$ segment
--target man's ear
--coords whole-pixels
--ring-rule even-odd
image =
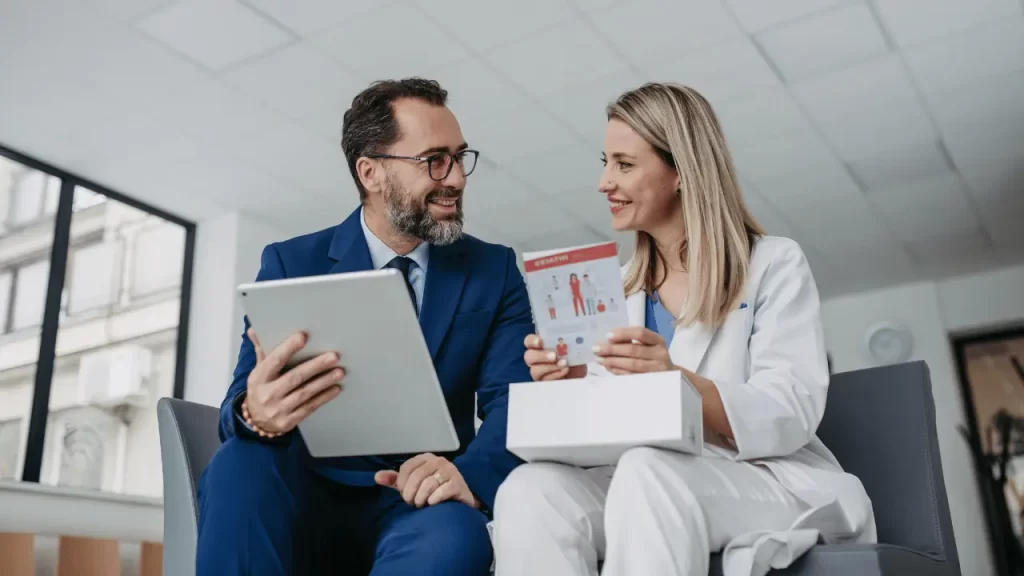
[[[378,193],[382,185],[380,181],[382,176],[379,164],[366,157],[359,157],[356,163],[356,173],[364,189],[369,193]]]

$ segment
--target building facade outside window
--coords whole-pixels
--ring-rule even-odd
[[[49,484],[156,497],[162,496],[160,453],[155,406],[160,397],[181,395],[184,370],[182,320],[186,323],[194,225],[46,167],[0,148],[0,479],[34,479]],[[63,262],[63,284],[58,297],[51,293],[51,259],[57,253]],[[45,422],[45,434],[30,435],[33,412]],[[69,194],[70,210],[60,214],[61,194]],[[46,327],[48,306],[56,309]],[[48,410],[32,409],[43,401]],[[54,238],[68,240],[55,248]]]

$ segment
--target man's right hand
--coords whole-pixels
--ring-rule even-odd
[[[316,409],[336,397],[340,392],[344,371],[339,365],[340,356],[335,352],[325,353],[308,360],[282,373],[289,360],[306,345],[307,335],[298,332],[281,344],[268,355],[263,350],[254,330],[251,328],[246,332],[254,347],[257,361],[247,380],[247,390],[245,402],[248,416],[256,427],[265,434],[276,436],[289,432]]]
[[[567,378],[580,378],[587,375],[587,366],[568,366],[565,359],[558,359],[555,351],[545,349],[541,338],[537,335],[532,334],[527,336],[524,343],[527,349],[524,355],[524,359],[530,370],[531,375],[534,381],[542,381],[557,380]]]

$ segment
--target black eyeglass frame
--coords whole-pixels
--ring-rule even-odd
[[[470,154],[474,157],[472,166],[468,172],[464,172],[463,176],[468,177],[475,169],[479,160],[479,151],[470,149],[463,149],[454,153],[444,152],[435,153],[428,156],[408,156],[384,154],[366,154],[365,157],[376,159],[389,159],[412,160],[420,162],[427,162],[428,174],[432,180],[439,181],[445,180],[448,176],[456,163],[455,157]],[[447,156],[447,169],[444,175],[439,178],[434,176],[432,166],[433,161]]]

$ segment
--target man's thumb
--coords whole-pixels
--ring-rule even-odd
[[[375,482],[379,485],[392,488],[396,487],[397,481],[399,476],[398,472],[389,470],[383,470],[377,472],[374,477]]]

